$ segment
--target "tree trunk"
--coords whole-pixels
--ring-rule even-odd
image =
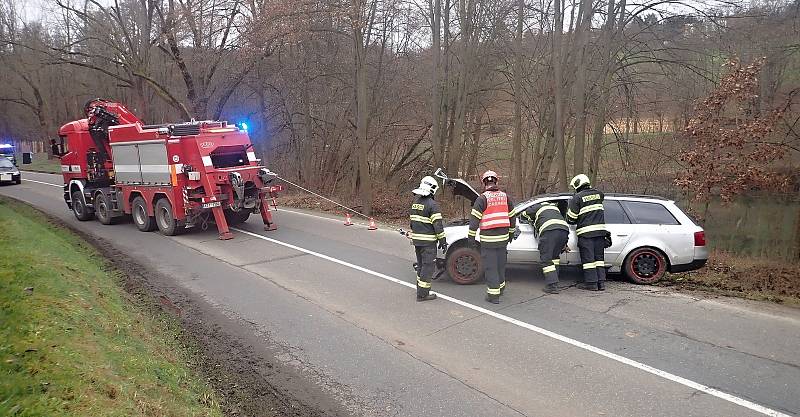
[[[592,151],[590,159],[589,174],[591,181],[595,182],[598,175],[602,146],[603,138],[610,98],[610,92],[612,77],[613,60],[614,60],[612,43],[615,24],[615,0],[608,0],[607,19],[603,28],[602,39],[603,48],[602,57],[602,67],[600,93],[600,98],[598,102],[598,110],[595,121],[592,140]]]
[[[515,48],[516,53],[513,70],[514,76],[514,110],[513,121],[514,127],[512,145],[512,177],[514,185],[513,191],[515,192],[518,198],[522,198],[524,194],[523,179],[523,171],[522,162],[523,158],[522,149],[522,107],[523,93],[522,88],[523,68],[523,54],[522,47],[523,25],[525,6],[524,0],[518,0],[518,10],[516,31]]]
[[[433,163],[438,167],[442,166],[443,158],[443,148],[441,126],[442,87],[441,82],[441,0],[428,1],[431,14],[432,45],[433,59],[432,81],[433,95],[431,103],[432,113],[431,112],[432,122],[431,136],[432,140]]]
[[[567,190],[566,148],[563,127],[564,120],[562,63],[563,13],[562,0],[555,0],[554,5],[555,22],[554,26],[552,56],[554,72],[554,97],[555,103],[554,126],[554,138],[556,147],[557,165],[558,170],[557,177],[561,190]]]
[[[579,23],[576,29],[577,53],[578,54],[576,68],[577,72],[575,90],[576,107],[575,138],[573,169],[576,174],[584,172],[585,149],[586,135],[586,90],[587,64],[586,53],[588,33],[591,28],[591,22],[593,15],[593,9],[591,4],[591,0],[582,0],[580,4],[579,19]]]

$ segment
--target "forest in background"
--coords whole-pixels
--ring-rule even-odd
[[[0,1],[0,139],[47,141],[63,123],[80,117],[85,100],[98,96],[123,102],[148,123],[223,118],[235,123],[246,122],[256,147],[271,168],[288,179],[356,205],[366,213],[405,212],[407,190],[437,167],[472,180],[484,169],[494,169],[516,200],[545,192],[566,191],[567,178],[585,171],[606,191],[658,194],[684,201],[725,247],[763,256],[800,260],[800,1],[550,0],[47,0],[34,7],[22,0]],[[758,227],[756,220],[774,208],[773,221]],[[760,242],[753,251],[742,247],[746,239]]]

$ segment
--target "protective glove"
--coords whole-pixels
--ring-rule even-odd
[[[446,252],[448,248],[448,245],[446,241],[444,240],[440,240],[438,246],[443,252]]]
[[[604,236],[604,248],[608,248],[612,246],[613,243],[611,238],[611,234],[610,232],[606,232],[606,233]]]
[[[520,236],[521,232],[522,231],[518,228],[516,228],[513,232],[512,237],[512,241],[516,239]]]

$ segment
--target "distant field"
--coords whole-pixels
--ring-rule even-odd
[[[120,287],[120,277],[108,267],[102,256],[76,235],[51,223],[42,215],[25,205],[0,198],[0,342],[0,416],[221,416],[216,398],[208,386],[185,365],[189,355],[177,341],[177,326],[140,309]]]

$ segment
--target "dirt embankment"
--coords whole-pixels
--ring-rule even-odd
[[[313,383],[275,359],[276,352],[270,350],[262,337],[252,325],[228,317],[201,298],[178,286],[172,279],[144,266],[138,261],[115,249],[109,242],[81,232],[58,220],[48,216],[52,224],[73,231],[89,242],[108,259],[108,268],[119,274],[124,288],[142,308],[150,311],[154,314],[165,314],[178,321],[182,329],[179,342],[187,347],[193,354],[189,366],[204,376],[222,399],[221,406],[223,413],[228,416],[311,417],[351,415],[342,406]]]
[[[744,257],[725,252],[716,251],[711,254],[710,259],[706,267],[697,271],[668,275],[660,284],[682,290],[707,292],[756,300],[765,300],[789,305],[800,306],[800,263],[786,263],[776,260]]]

